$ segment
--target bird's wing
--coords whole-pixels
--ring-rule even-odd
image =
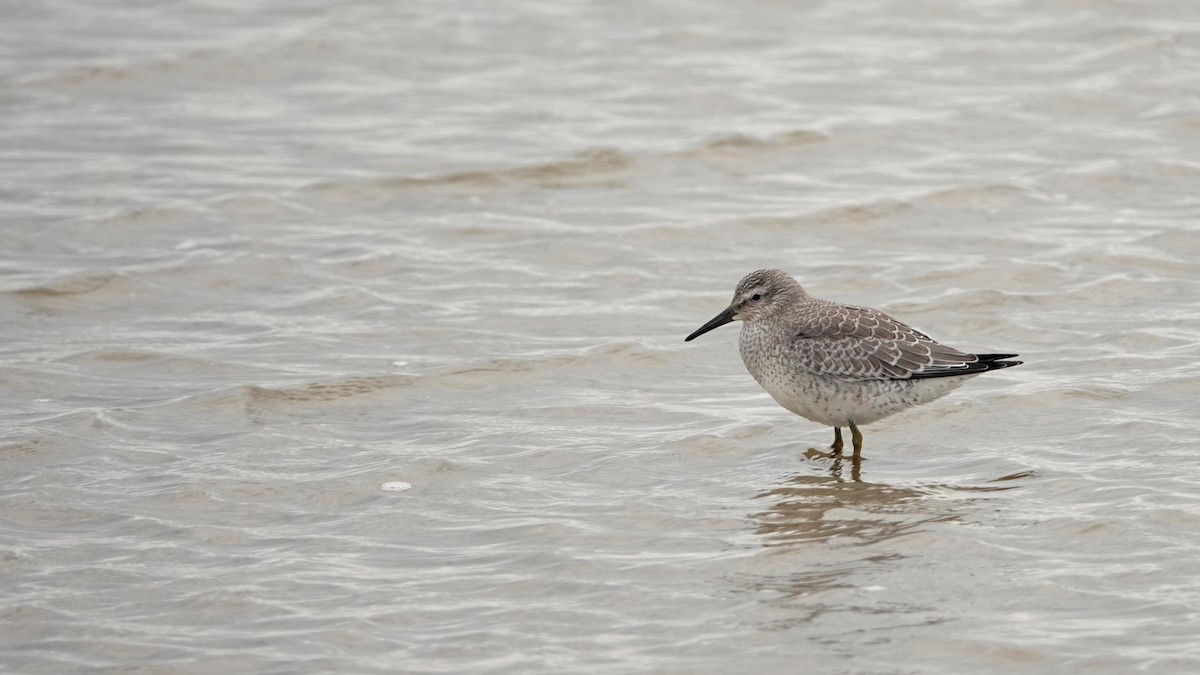
[[[805,363],[814,373],[847,380],[886,380],[935,377],[977,372],[978,357],[938,343],[923,333],[875,309],[832,303],[824,303],[805,314],[805,320],[797,328],[789,343],[797,362]]]

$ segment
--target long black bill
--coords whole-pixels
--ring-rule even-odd
[[[690,341],[699,336],[716,328],[729,323],[733,321],[734,310],[731,306],[703,325],[689,336],[685,338],[685,341]]]

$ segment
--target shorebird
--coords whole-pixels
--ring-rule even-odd
[[[863,436],[858,428],[909,408],[936,400],[981,373],[1022,364],[1010,359],[1018,354],[971,354],[939,343],[932,338],[876,309],[812,298],[792,277],[779,269],[764,269],[750,273],[740,281],[729,306],[686,338],[685,342],[732,321],[743,321],[738,347],[746,368],[755,379],[783,408],[815,422],[835,428],[831,454],[841,456],[843,446],[841,427],[850,427],[854,462],[861,460]]]

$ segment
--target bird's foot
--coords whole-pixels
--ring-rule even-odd
[[[825,451],[815,448],[810,447],[803,453],[805,458],[810,460],[825,459],[837,459],[842,456],[840,450]]]

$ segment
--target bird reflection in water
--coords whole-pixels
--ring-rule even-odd
[[[839,459],[832,462],[827,475],[805,473],[792,475],[775,487],[759,493],[756,499],[773,501],[770,507],[751,516],[758,524],[756,533],[763,536],[765,545],[772,546],[813,541],[824,541],[837,537],[848,538],[861,544],[877,543],[906,534],[929,524],[956,520],[960,517],[955,507],[963,504],[957,500],[929,499],[936,495],[975,494],[996,492],[1016,488],[1016,484],[1000,484],[1034,476],[1033,471],[1022,471],[991,480],[985,485],[968,486],[944,484],[906,486],[862,481],[860,463],[847,461],[850,471],[849,481],[844,474],[845,464]]]
[[[843,474],[844,466],[836,460],[827,474],[798,473],[782,480],[779,484],[756,495],[756,499],[770,503],[764,510],[750,514],[764,547],[772,551],[748,585],[755,591],[772,591],[781,602],[840,589],[856,589],[864,578],[875,578],[879,565],[889,565],[914,555],[913,546],[894,541],[906,535],[926,531],[940,523],[960,521],[967,505],[984,494],[1017,488],[1013,481],[1035,475],[1030,471],[1018,472],[974,486],[939,484],[905,486],[863,481],[853,464],[849,479]],[[806,622],[831,611],[855,609],[839,602],[808,602],[800,606],[802,617],[792,616],[787,623]],[[868,603],[858,609],[880,612],[886,610],[878,604]],[[889,611],[906,612],[913,608],[899,602]],[[945,498],[966,494],[966,499]]]
[[[925,500],[938,491],[938,487],[906,487],[861,481],[858,462],[851,466],[851,480],[844,480],[840,461],[835,461],[829,475],[796,474],[786,479],[782,484],[760,493],[755,498],[773,502],[769,508],[752,516],[758,525],[756,533],[763,536],[765,546],[773,546],[845,538],[861,544],[878,543],[907,533],[926,524],[953,520],[958,517],[949,507],[949,502]]]

